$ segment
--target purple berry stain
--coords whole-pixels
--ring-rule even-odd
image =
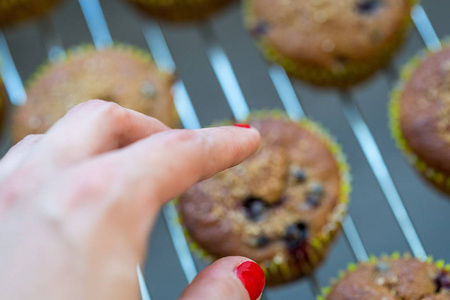
[[[293,224],[288,226],[284,235],[283,238],[287,246],[289,252],[295,259],[295,260],[299,262],[304,260],[308,260],[307,254],[305,250],[306,250],[307,232],[307,224],[301,223]]]
[[[267,209],[267,204],[262,199],[255,197],[250,197],[245,200],[243,204],[247,217],[253,221],[259,221],[262,219],[263,215]]]
[[[434,280],[434,281],[436,288],[436,293],[440,292],[443,289],[450,290],[450,276],[448,272],[444,271],[443,271],[439,273]]]
[[[267,34],[268,30],[268,24],[264,21],[260,21],[256,24],[257,25],[253,27],[251,31],[252,35],[257,36],[259,36]]]
[[[356,6],[357,12],[364,14],[373,14],[378,11],[382,4],[381,0],[359,0],[358,2],[357,0]]]

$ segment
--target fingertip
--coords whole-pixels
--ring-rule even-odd
[[[246,260],[237,266],[234,272],[239,279],[242,283],[247,291],[251,300],[256,300],[260,297],[265,286],[265,277],[264,272],[260,266],[255,262],[250,260]]]
[[[193,299],[208,299],[223,300],[227,299],[244,300],[256,300],[260,298],[265,284],[265,279],[263,270],[253,261],[247,258],[238,256],[221,258],[203,270],[183,293],[182,300]]]

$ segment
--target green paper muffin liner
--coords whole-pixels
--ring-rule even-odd
[[[332,214],[329,218],[328,223],[322,228],[322,232],[318,235],[309,239],[305,247],[305,256],[309,258],[296,264],[289,264],[280,257],[274,257],[271,261],[258,262],[264,271],[266,278],[266,285],[273,286],[295,280],[310,274],[323,260],[327,253],[328,248],[336,235],[340,231],[342,222],[346,214],[349,201],[349,195],[351,191],[351,185],[350,168],[342,151],[341,147],[329,133],[320,125],[310,120],[303,119],[296,122],[299,126],[319,136],[325,143],[335,156],[340,173],[341,181],[340,193],[338,203],[334,209]],[[194,254],[209,263],[219,258],[212,255],[201,248],[191,237],[188,231],[183,227],[185,235],[191,250]],[[285,113],[275,110],[273,111],[263,111],[253,112],[250,116],[248,120],[275,119],[284,119],[289,120]],[[180,213],[178,213],[178,222],[183,225],[183,221]],[[231,122],[223,122],[219,125],[234,124]],[[180,199],[175,199],[175,205]]]
[[[15,24],[26,20],[30,18],[35,17],[41,16],[45,14],[51,9],[62,1],[62,0],[0,0],[0,27]]]
[[[96,49],[94,45],[86,43],[72,48],[66,51],[66,55],[55,61],[48,61],[40,65],[37,69],[26,82],[26,89],[29,90],[41,77],[46,75],[46,74],[53,66],[55,64],[72,61],[71,60],[75,57],[80,54],[84,54],[97,51],[101,51],[104,49],[100,50]],[[154,63],[153,58],[150,53],[135,46],[130,45],[116,42],[111,46],[107,47],[117,50],[130,54],[138,60],[145,64],[150,63]],[[173,113],[172,120],[168,126],[179,128],[180,126],[179,116],[178,115],[174,104],[173,109]],[[158,69],[158,73],[171,77],[174,82],[176,76],[168,70],[162,70]],[[18,141],[14,133],[13,136],[16,142]]]
[[[170,21],[181,22],[198,20],[204,18],[210,14],[214,13],[234,1],[235,0],[127,0],[149,15],[158,18]]]
[[[417,68],[428,56],[431,52],[428,50],[422,50],[407,63],[402,69],[400,73],[400,79],[394,88],[393,88],[388,106],[388,110],[391,134],[396,143],[397,147],[405,154],[409,163],[413,165],[418,172],[428,181],[444,193],[450,193],[450,174],[447,174],[430,166],[423,160],[419,156],[415,154],[404,137],[401,129],[400,120],[400,104],[401,98],[405,85],[411,78],[414,72]],[[450,40],[441,41],[443,45],[448,46],[450,45]]]
[[[267,38],[261,36],[255,39],[258,46],[267,60],[274,62],[282,66],[289,75],[293,76],[319,86],[345,88],[355,85],[367,79],[381,68],[389,63],[390,59],[396,51],[403,43],[411,26],[411,18],[409,13],[404,19],[400,28],[395,36],[391,39],[391,43],[384,46],[383,50],[371,60],[363,63],[349,63],[340,71],[330,70],[315,66],[297,62],[290,58],[280,53],[276,48],[272,46]],[[250,32],[257,22],[253,9],[255,0],[243,0],[243,10],[245,25]],[[411,8],[420,0],[409,0]]]
[[[358,267],[358,263],[349,263],[346,270],[338,272],[337,277],[331,280],[331,285],[327,287],[322,288],[321,295],[317,296],[315,300],[326,300],[327,296],[328,296],[332,289],[334,284],[343,278],[349,273],[355,271]],[[395,252],[390,255],[382,255],[378,258],[377,256],[371,255],[369,257],[369,261],[362,263],[366,264],[373,265],[377,264],[380,260],[386,259],[393,260],[403,259],[407,260],[412,259],[418,259],[413,257],[408,253],[404,253],[403,255],[399,252]],[[446,264],[444,260],[440,260],[434,261],[433,257],[430,255],[423,261],[430,263],[434,263],[439,270],[444,271],[450,272],[450,264]]]

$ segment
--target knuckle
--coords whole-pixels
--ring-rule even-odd
[[[14,146],[14,148],[20,148],[24,146],[31,146],[39,142],[41,139],[43,135],[41,134],[30,134],[25,137]]]
[[[89,100],[78,105],[73,108],[69,113],[80,113],[84,117],[89,114],[92,118],[101,120],[102,122],[106,122],[111,123],[107,125],[113,126],[119,124],[126,119],[127,115],[127,110],[122,107],[116,103],[97,99]]]
[[[175,146],[186,143],[201,143],[202,136],[191,130],[172,130],[167,136],[166,140],[165,142],[166,146]]]

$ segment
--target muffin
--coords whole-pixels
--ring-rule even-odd
[[[408,256],[401,257],[397,254],[390,257],[372,258],[370,262],[364,262],[357,265],[350,265],[348,271],[341,275],[339,279],[329,289],[325,289],[324,295],[319,297],[318,300],[357,300],[361,299],[370,300],[394,300],[398,299],[407,300],[414,300],[418,299],[427,300],[450,300],[450,276],[449,271],[450,267],[442,261],[435,263],[430,259],[426,261],[421,261],[416,258],[412,258]]]
[[[9,25],[29,19],[29,18],[41,16],[48,12],[51,9],[62,1],[60,0],[0,0],[0,26],[4,26]]]
[[[390,103],[390,111],[391,129],[398,146],[407,156],[409,160],[423,176],[428,181],[446,193],[450,193],[450,154],[448,150],[450,145],[450,47],[446,46],[443,50],[433,53],[424,53],[411,60],[403,69],[401,81],[393,91]]]
[[[210,14],[219,10],[232,2],[234,0],[193,0],[195,1],[187,0],[127,0],[137,6],[142,11],[153,17],[173,21],[187,21],[198,20],[204,18]]]
[[[283,66],[289,74],[319,86],[347,87],[358,83],[366,79],[380,68],[386,65],[396,50],[402,43],[410,23],[410,10],[415,0],[307,0],[276,1],[270,0],[244,0],[244,13],[246,26],[255,38],[267,59]]]
[[[185,227],[188,240],[193,244],[193,249],[203,257],[213,259],[233,255],[240,255],[248,257],[259,263],[265,272],[267,285],[274,285],[294,280],[310,273],[324,258],[331,242],[339,229],[347,207],[349,188],[348,168],[338,145],[321,129],[310,121],[293,122],[273,114],[250,118],[249,124],[259,130],[261,137],[261,146],[257,153],[240,165],[220,173],[208,180],[198,183],[179,198],[178,207],[182,223]]]
[[[79,103],[92,99],[100,99],[114,102],[124,107],[129,108],[159,119],[171,128],[178,124],[171,91],[173,80],[173,75],[159,71],[148,53],[129,46],[117,45],[106,49],[97,51],[93,46],[80,47],[69,52],[66,60],[59,62],[47,64],[38,71],[27,88],[27,101],[24,105],[16,109],[13,118],[13,137],[16,142],[29,134],[43,133],[47,130],[70,109]]]

